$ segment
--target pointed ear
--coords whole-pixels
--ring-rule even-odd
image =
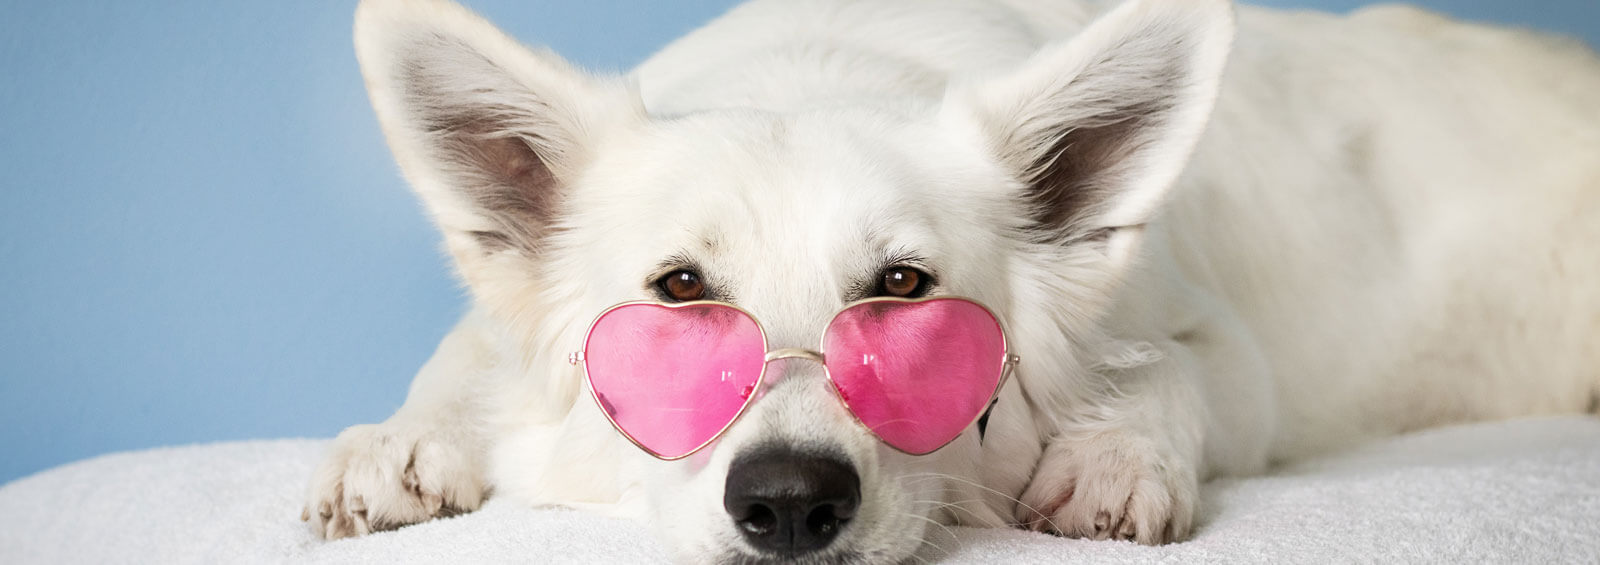
[[[462,6],[440,0],[366,0],[357,8],[355,30],[356,50],[372,103],[398,163],[441,231],[469,284],[474,279],[475,266],[496,252],[511,251],[534,257],[571,181],[590,160],[592,147],[607,135],[643,119],[644,111],[635,90],[620,79],[600,79],[581,72],[550,52],[529,50]]]
[[[1233,9],[1227,0],[1130,0],[1098,19],[1074,39],[1046,47],[1019,67],[1000,76],[952,87],[943,112],[969,135],[977,135],[998,162],[1020,181],[1042,240],[1067,241],[1116,236],[1119,229],[1141,227],[1156,211],[1166,191],[1182,170],[1212,108],[1233,33]]]

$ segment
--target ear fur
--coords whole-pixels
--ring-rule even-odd
[[[531,51],[464,7],[442,0],[364,0],[356,10],[355,46],[371,101],[397,161],[442,233],[464,276],[471,284],[476,265],[492,254],[507,250],[535,256],[567,187],[587,163],[594,145],[613,131],[643,119],[644,111],[635,88],[619,79],[600,79],[583,73],[549,51]]]
[[[1156,213],[1165,193],[1183,169],[1211,111],[1233,35],[1233,10],[1227,0],[1131,0],[1106,13],[1075,38],[1042,48],[1035,56],[1007,74],[953,87],[946,99],[945,113],[983,141],[995,159],[1021,182],[1041,240],[1064,242],[1090,238],[1118,239],[1118,230],[1133,234]]]

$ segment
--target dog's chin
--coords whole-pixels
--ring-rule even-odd
[[[818,551],[799,554],[783,554],[762,551],[745,543],[731,524],[713,526],[717,531],[701,534],[697,540],[667,539],[676,563],[751,564],[888,564],[912,561],[918,549],[925,545],[924,536],[930,533],[927,525],[934,520],[908,508],[887,512],[880,508],[875,519],[853,521],[833,544]]]
[[[850,539],[843,539],[822,550],[799,554],[786,554],[761,551],[746,544],[731,530],[710,535],[695,541],[683,540],[668,540],[675,562],[684,563],[747,564],[867,564],[900,563],[910,560],[916,548],[922,544],[923,529],[916,527],[919,521],[906,528],[894,530],[900,524],[852,524],[867,527],[861,532],[844,532]]]
[[[786,564],[817,565],[894,564],[912,561],[915,550],[922,542],[919,532],[908,539],[896,540],[887,547],[869,548],[856,546],[852,544],[843,545],[818,552],[799,555],[786,555],[758,552],[745,547],[725,547],[718,551],[679,555],[678,561],[686,563],[714,563],[722,565],[765,565]]]
[[[780,554],[760,551],[737,539],[737,534],[729,531],[727,536],[711,536],[709,547],[703,545],[701,551],[683,551],[685,547],[678,547],[677,561],[685,563],[754,564],[889,564],[911,562],[921,547],[928,543],[923,537],[938,529],[926,526],[934,520],[908,508],[899,512],[879,512],[885,519],[852,523],[831,546],[815,552],[800,554]]]
[[[798,556],[766,555],[744,553],[737,551],[731,551],[711,562],[723,565],[763,565],[790,564],[817,565],[882,563],[887,561],[880,560],[876,561],[867,559],[860,552],[850,551],[836,551]],[[897,560],[886,560],[891,563],[898,562],[905,558]]]

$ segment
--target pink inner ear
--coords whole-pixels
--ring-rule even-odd
[[[1003,334],[997,321],[986,309],[967,300],[951,298],[914,302],[883,301],[860,304],[840,313],[829,326],[823,343],[829,372],[843,400],[860,421],[884,441],[907,453],[920,454],[930,453],[952,440],[973,423],[985,408],[1003,373],[1005,350]]]
[[[737,417],[754,391],[764,366],[765,342],[758,324],[742,311],[723,305],[709,304],[675,307],[652,304],[629,304],[612,309],[596,321],[585,343],[585,365],[594,397],[619,429],[642,447],[661,457],[674,458],[686,456],[712,440]]]

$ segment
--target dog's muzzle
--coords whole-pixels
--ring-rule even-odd
[[[786,448],[767,448],[741,455],[730,465],[725,488],[724,507],[747,542],[760,551],[790,558],[822,550],[830,544],[855,516],[860,504],[860,479],[852,465],[839,456],[797,452]]]

